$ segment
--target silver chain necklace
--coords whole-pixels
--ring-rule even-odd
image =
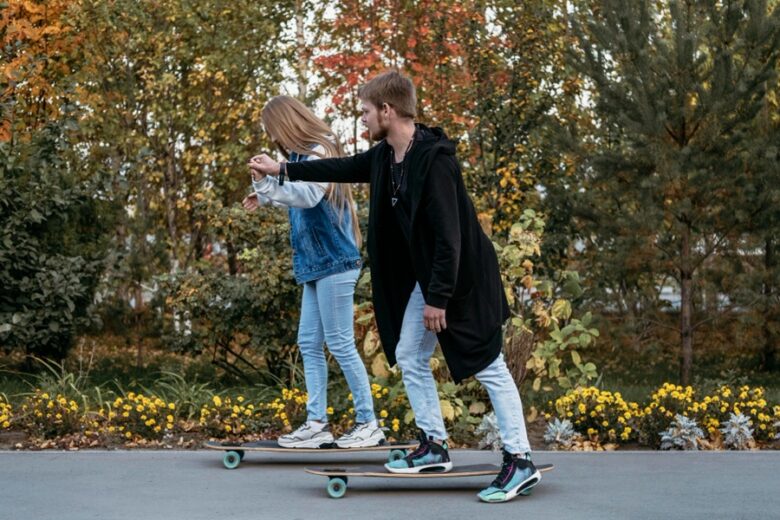
[[[397,195],[403,183],[405,172],[405,162],[416,135],[416,129],[410,140],[404,153],[404,157],[400,164],[400,171],[399,180],[397,184],[393,175],[393,165],[395,164],[394,155],[394,150],[392,146],[390,148],[390,156],[391,166],[390,173],[392,190],[391,201],[392,206],[395,207],[399,199],[398,199]]]

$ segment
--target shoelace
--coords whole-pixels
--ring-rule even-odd
[[[360,428],[364,426],[366,424],[364,423],[356,423],[348,429],[343,435],[344,437],[351,436]]]
[[[502,467],[498,475],[494,480],[491,485],[494,487],[501,487],[512,468],[514,464],[514,459],[510,456],[505,456],[503,462]]]
[[[430,442],[427,438],[424,433],[421,432],[419,435],[419,443],[417,447],[410,453],[405,457],[407,460],[411,460],[416,457],[425,454],[429,449],[429,444]]]
[[[311,429],[310,425],[306,423],[305,423],[300,426],[294,431],[286,435],[285,437],[290,436],[290,437],[294,437],[299,434]]]

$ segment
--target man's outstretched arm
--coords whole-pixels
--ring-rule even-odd
[[[285,169],[285,176],[294,181],[297,180],[315,182],[360,183],[370,183],[370,150],[353,156],[333,158],[282,164],[275,161],[265,154],[252,157],[249,164],[250,168],[261,175],[279,176],[281,167]]]

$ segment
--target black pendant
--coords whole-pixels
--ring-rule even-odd
[[[397,202],[398,202],[398,198],[396,197],[392,197],[391,200],[392,205],[394,208]]]

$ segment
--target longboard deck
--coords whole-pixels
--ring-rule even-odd
[[[367,451],[384,451],[398,449],[412,449],[419,445],[415,442],[409,442],[393,443],[387,442],[378,446],[359,448],[340,448],[333,444],[325,445],[319,448],[286,448],[279,445],[276,440],[266,440],[237,444],[232,444],[215,441],[208,441],[203,447],[210,449],[224,451],[258,451],[273,452],[296,453],[350,452]]]
[[[452,470],[448,472],[404,473],[391,473],[382,465],[359,466],[348,468],[306,468],[303,470],[310,474],[331,477],[341,477],[345,476],[364,477],[399,478],[450,478],[495,475],[500,471],[501,467],[491,464],[470,465],[454,466]],[[541,464],[535,466],[542,473],[554,470],[554,464]]]

